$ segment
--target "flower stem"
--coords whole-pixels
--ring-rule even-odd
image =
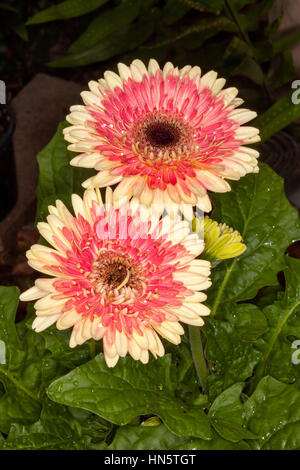
[[[198,381],[203,391],[205,392],[207,383],[208,372],[202,343],[201,334],[200,328],[196,326],[189,326],[189,335],[192,354],[193,360],[197,375]]]
[[[96,355],[96,346],[94,338],[93,340],[92,338],[89,342],[89,347],[91,359],[94,359]]]

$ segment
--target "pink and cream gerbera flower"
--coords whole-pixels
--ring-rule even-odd
[[[207,299],[202,290],[210,287],[210,262],[195,258],[203,251],[204,243],[195,233],[191,233],[188,222],[180,220],[176,222],[167,215],[159,221],[141,221],[138,210],[133,214],[129,207],[113,208],[113,191],[107,187],[105,206],[102,202],[99,190],[87,189],[82,199],[74,194],[72,200],[75,218],[59,199],[54,206],[49,206],[48,223],[39,223],[38,228],[41,234],[52,246],[33,245],[27,253],[29,265],[35,269],[53,277],[36,279],[34,286],[22,294],[20,298],[25,301],[35,300],[36,317],[33,323],[34,331],[39,332],[54,324],[61,330],[73,327],[69,347],[74,347],[92,338],[103,341],[104,354],[108,366],[113,367],[119,359],[128,353],[135,359],[147,364],[150,350],[155,357],[164,355],[164,348],[158,334],[175,344],[179,344],[184,330],[179,322],[201,326],[203,322],[202,317],[209,314],[209,309],[201,303]]]
[[[207,191],[222,192],[230,191],[230,187],[225,178],[236,180],[250,172],[258,172],[257,159],[258,151],[244,146],[260,141],[258,128],[241,125],[256,117],[256,113],[247,109],[236,109],[244,100],[237,98],[238,90],[234,87],[223,89],[226,79],[218,78],[215,70],[202,75],[199,67],[186,66],[180,70],[168,62],[161,71],[157,62],[151,58],[148,68],[139,60],[134,60],[129,67],[118,63],[119,75],[111,71],[105,72],[103,80],[89,82],[90,91],[80,93],[85,105],[72,106],[67,119],[72,125],[64,130],[65,139],[72,144],[67,148],[80,154],[71,160],[71,165],[96,169],[99,173],[84,182],[83,187],[104,187],[119,183],[114,195],[115,202],[120,204],[132,197],[138,198],[141,203],[149,207],[153,204],[181,208],[182,203],[196,205],[205,212],[212,210]]]

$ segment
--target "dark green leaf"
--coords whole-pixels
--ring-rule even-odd
[[[244,439],[255,439],[257,436],[250,432],[243,426],[244,420],[244,408],[240,398],[241,393],[244,387],[244,383],[236,383],[236,384],[227,389],[216,398],[209,411],[209,416],[212,424],[220,436],[227,440],[234,442],[238,442]]]
[[[285,51],[291,49],[292,45],[300,40],[300,31],[294,31],[294,32],[286,34],[278,38],[267,41],[261,44],[257,44],[255,48],[254,47],[255,56],[260,63],[263,63],[269,61],[274,57],[279,54]]]
[[[0,367],[0,381],[4,386],[5,392],[0,398],[0,431],[8,433],[11,423],[18,423],[25,424],[35,422],[39,418],[41,403],[40,405],[41,397],[45,388],[53,378],[60,374],[61,370],[49,355],[45,354],[44,341],[41,337],[34,332],[28,329],[23,323],[18,325],[18,335],[14,324],[16,309],[18,304],[19,290],[14,287],[0,287],[0,339],[5,348],[5,357],[2,356]]]
[[[268,77],[267,81],[267,85],[272,88],[279,88],[287,83],[291,83],[295,76],[295,71],[293,63],[293,58],[291,50],[285,50],[281,55],[279,59],[279,63],[272,73],[272,75]]]
[[[234,37],[230,42],[226,48],[224,55],[224,56],[228,62],[235,62],[239,61],[239,62],[245,58],[245,56],[251,56],[253,55],[251,47],[243,40],[242,40],[236,36],[234,36]]]
[[[276,0],[261,0],[256,2],[251,9],[247,10],[247,12],[243,14],[240,13],[236,15],[241,28],[245,31],[255,31],[259,29],[261,20],[264,15],[268,13],[275,1]],[[230,3],[232,2],[227,2]]]
[[[84,344],[73,349],[69,348],[70,332],[68,331],[63,331],[57,330],[56,326],[51,326],[53,327],[48,328],[39,334],[45,339],[45,348],[52,352],[52,357],[68,369],[71,369],[80,365],[90,359],[90,354],[89,343],[85,342]]]
[[[293,385],[287,385],[280,382],[269,376],[262,379],[253,394],[245,404],[245,415],[247,426],[251,431],[260,437],[257,441],[258,448],[265,450],[287,450],[298,449],[300,446],[300,391]]]
[[[233,75],[246,77],[254,83],[258,85],[262,86],[264,81],[264,75],[262,70],[259,64],[254,60],[250,57],[245,57],[241,63],[234,69],[233,74]]]
[[[265,316],[261,310],[257,306],[253,304],[244,303],[242,304],[229,304],[226,310],[227,312],[226,317],[234,326],[238,334],[240,339],[243,341],[251,342],[256,340],[264,333],[268,330],[268,324]]]
[[[108,450],[169,450],[173,449],[181,443],[186,441],[186,438],[181,438],[170,432],[167,427],[162,424],[158,426],[133,426],[129,425],[118,428],[117,432],[112,443],[111,443]]]
[[[269,139],[275,133],[286,127],[300,117],[300,103],[294,102],[293,95],[298,93],[293,89],[292,92],[277,102],[263,114],[258,117],[254,122],[253,120],[253,125],[259,128],[262,141]]]
[[[283,289],[281,285],[276,285],[274,286],[270,286],[265,288],[261,290],[255,300],[255,304],[261,309],[273,303],[280,298],[281,294],[282,296]]]
[[[64,122],[59,125],[56,133],[49,143],[38,155],[39,172],[39,182],[37,190],[37,197],[38,201],[37,214],[37,219],[44,219],[48,213],[48,205],[53,204],[56,199],[61,199],[68,207],[70,204],[70,196],[73,192],[81,194],[83,190],[81,186],[82,181],[92,174],[91,170],[75,168],[70,165],[70,161],[76,154],[67,150],[68,143],[64,140],[62,130],[70,124]]]
[[[165,23],[169,25],[174,23],[183,17],[191,8],[191,6],[186,3],[182,0],[167,0],[163,10],[163,18]]]
[[[128,25],[124,26],[117,31],[107,36],[99,43],[88,49],[82,51],[78,53],[70,54],[62,58],[52,62],[46,65],[53,67],[66,67],[81,66],[97,62],[101,62],[110,58],[118,54],[121,54],[136,48],[147,40],[152,34],[154,25],[153,24],[153,17],[149,15],[146,17],[141,19],[133,25]]]
[[[128,425],[118,429],[113,441],[109,447],[109,450],[194,450],[249,450],[249,447],[244,441],[237,444],[227,441],[223,439],[215,433],[213,433],[213,439],[209,441],[200,439],[196,439],[189,437],[179,437],[170,432],[167,427],[163,425],[151,427],[141,426],[132,426]]]
[[[222,0],[214,0],[213,2],[210,0],[188,0],[187,4],[191,7],[201,12],[205,11],[214,13],[219,14],[224,7],[224,1]]]
[[[205,323],[204,330],[207,340],[207,344],[205,354],[209,364],[211,372],[208,382],[209,386],[209,394],[212,399],[216,398],[220,393],[232,385],[237,382],[244,381],[252,375],[255,366],[261,357],[261,353],[251,344],[241,341],[233,326],[228,322],[207,318]]]
[[[283,187],[283,180],[278,176],[265,164],[260,164],[260,173],[247,175],[240,181],[231,183],[232,191],[221,195],[213,195],[214,207],[213,218],[239,230],[247,247],[245,253],[233,260],[224,261],[212,271],[212,286],[209,291],[209,299],[212,310],[212,315],[216,314],[221,307],[223,303],[250,299],[254,297],[259,289],[264,286],[277,284],[276,273],[285,267],[284,251],[292,241],[299,238],[300,234],[298,216],[297,212],[291,207],[284,194]]]
[[[292,342],[289,338],[300,339],[300,260],[288,257],[286,258],[288,268],[285,270],[286,286],[285,294],[280,299],[264,309],[264,313],[268,322],[269,328],[259,344],[259,346],[263,354],[255,375],[257,381],[267,373],[282,381],[287,382],[293,382],[296,378],[296,368],[300,372],[299,365],[293,364],[292,360],[292,356],[295,351],[292,347]]]
[[[160,47],[180,41],[182,45],[188,49],[195,49],[199,47],[204,41],[216,35],[221,31],[235,32],[236,28],[235,24],[229,19],[223,16],[221,17],[209,17],[199,21],[183,31],[179,33],[172,34],[168,34],[166,39],[162,40],[158,40],[155,44],[147,47]]]
[[[54,5],[44,10],[37,13],[27,21],[27,24],[31,24],[44,23],[52,21],[57,20],[72,18],[84,15],[98,8],[107,2],[107,0],[66,0],[57,5]]]
[[[10,430],[8,437],[3,445],[0,449],[5,450],[74,450],[86,448],[86,440],[83,435],[83,431],[81,426],[72,416],[66,407],[51,402],[47,402],[42,411],[40,419],[35,424],[27,425],[13,424]]]
[[[128,423],[136,416],[142,414],[153,414],[159,416],[170,430],[179,436],[192,436],[207,439],[211,439],[211,433],[207,418],[200,407],[188,406],[174,397],[169,378],[170,372],[171,356],[166,356],[145,366],[140,363],[129,358],[121,359],[114,369],[107,368],[102,354],[91,361],[77,368],[64,377],[53,382],[48,389],[48,394],[51,399],[60,403],[75,407],[83,408],[99,415],[115,424],[123,425]]]
[[[124,0],[120,5],[114,9],[106,11],[95,18],[84,32],[70,47],[67,54],[74,54],[79,52],[83,52],[97,44],[104,38],[115,31],[132,22],[138,16],[141,5],[141,0]]]

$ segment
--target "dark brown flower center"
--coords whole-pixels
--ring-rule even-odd
[[[166,122],[156,122],[149,124],[145,131],[146,137],[150,145],[154,147],[167,147],[172,145],[176,145],[180,139],[180,132],[178,128],[170,123]]]
[[[116,288],[125,281],[129,274],[129,270],[123,265],[117,262],[116,263],[112,263],[106,266],[106,267],[103,271],[103,281],[108,285],[113,288]]]

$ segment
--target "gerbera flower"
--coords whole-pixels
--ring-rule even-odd
[[[103,205],[99,190],[86,189],[83,199],[74,194],[72,200],[75,218],[60,200],[56,202],[56,207],[49,205],[48,223],[39,223],[38,228],[41,234],[52,246],[33,245],[27,253],[29,265],[35,269],[52,277],[36,279],[34,286],[21,295],[21,300],[37,300],[35,304],[36,316],[32,326],[37,333],[56,323],[58,330],[73,327],[69,347],[74,347],[92,338],[99,340],[103,338],[104,353],[108,366],[113,367],[119,359],[128,353],[135,359],[147,363],[150,350],[155,357],[164,355],[164,348],[158,334],[175,344],[179,344],[184,331],[179,321],[200,326],[204,323],[201,317],[209,314],[209,309],[200,302],[207,300],[202,290],[210,287],[210,262],[196,258],[203,250],[204,243],[195,233],[191,233],[188,222],[181,220],[177,223],[167,216],[158,222],[140,221],[138,209],[133,216],[129,208],[114,209],[112,189],[107,188],[106,205]]]
[[[218,78],[215,70],[202,75],[199,67],[186,66],[180,70],[168,62],[161,71],[157,62],[151,58],[148,68],[139,60],[133,61],[131,65],[118,64],[119,75],[111,71],[105,72],[103,80],[89,82],[90,91],[80,93],[85,105],[72,106],[67,119],[72,125],[64,130],[65,139],[72,144],[67,148],[81,154],[70,160],[73,166],[95,168],[99,173],[84,182],[83,187],[104,187],[119,183],[114,195],[115,202],[120,204],[134,196],[143,204],[149,207],[153,204],[162,205],[167,209],[175,205],[180,207],[182,203],[196,205],[205,212],[211,211],[211,206],[207,191],[222,192],[230,191],[230,187],[225,178],[236,180],[250,172],[258,172],[257,159],[258,151],[244,146],[260,141],[257,128],[242,125],[255,117],[256,113],[247,109],[235,109],[244,102],[237,96],[238,90],[232,87],[222,90],[226,79]]]
[[[205,248],[205,254],[209,259],[210,261],[214,261],[236,257],[241,255],[247,248],[243,241],[242,237],[238,231],[228,226],[224,223],[219,223],[208,217],[205,217],[201,219],[193,219],[193,230],[199,234],[200,236],[204,238]]]

